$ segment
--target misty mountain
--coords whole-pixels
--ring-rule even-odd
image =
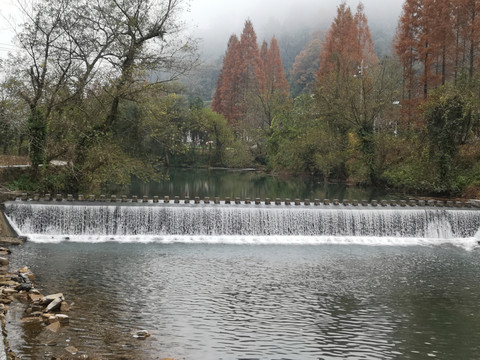
[[[192,17],[197,15],[202,17],[196,19],[200,22],[195,33],[200,39],[200,46],[202,65],[185,80],[189,93],[200,97],[206,101],[210,100],[216,85],[216,77],[221,68],[222,60],[226,50],[229,37],[233,34],[241,35],[245,20],[250,19],[254,26],[260,46],[263,41],[269,42],[274,35],[277,39],[280,47],[282,61],[287,75],[289,74],[296,57],[305,47],[315,32],[327,32],[336,14],[336,8],[340,1],[301,0],[292,5],[289,1],[281,0],[274,3],[269,0],[248,9],[238,5],[239,9],[235,10],[234,14],[230,13],[215,13],[208,16],[192,10]],[[372,0],[363,1],[377,55],[381,58],[391,54],[391,43],[395,32],[403,1],[399,0],[390,1]],[[347,3],[354,13],[359,2],[349,1]],[[240,18],[242,14],[246,14],[244,18]],[[275,6],[269,9],[267,5]],[[196,1],[202,4],[202,0]]]

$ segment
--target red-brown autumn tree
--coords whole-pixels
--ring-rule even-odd
[[[262,50],[265,78],[265,87],[261,99],[265,117],[265,121],[262,125],[262,127],[270,127],[273,119],[278,109],[284,107],[289,99],[289,87],[280,55],[280,49],[277,41],[274,36],[271,40],[270,45],[263,55],[264,46],[262,46]]]
[[[239,90],[239,99],[241,111],[242,126],[248,128],[257,127],[262,123],[259,104],[261,96],[265,90],[265,75],[263,63],[260,55],[260,51],[257,42],[257,37],[252,24],[250,20],[247,20],[240,38],[240,58],[239,79],[240,83]]]
[[[349,8],[344,1],[337,7],[337,14],[327,34],[325,43],[320,55],[320,67],[317,73],[317,77],[320,81],[326,76],[330,74],[335,73],[340,76],[351,76],[357,72],[359,66],[371,66],[377,63],[378,59],[374,51],[373,43],[367,21],[362,4],[358,5],[357,12],[354,16]]]
[[[217,85],[212,102],[212,109],[225,117],[231,125],[235,124],[239,121],[240,111],[238,107],[238,93],[239,81],[238,77],[239,61],[239,50],[240,44],[236,35],[232,35],[229,40],[227,49],[223,61],[223,65],[217,80]]]
[[[217,83],[217,87],[213,98],[212,109],[224,115],[235,130],[238,135],[246,129],[264,129],[269,127],[273,118],[276,107],[287,102],[290,93],[280,57],[280,52],[277,41],[273,38],[269,47],[265,41],[260,50],[258,47],[257,38],[251,21],[247,20],[240,39],[235,36],[231,37],[220,74]]]
[[[426,98],[431,90],[443,85],[450,80],[456,81],[460,74],[464,74],[471,79],[475,74],[478,63],[478,47],[480,39],[480,1],[476,0],[405,0],[402,14],[400,18],[394,43],[395,49],[403,68],[405,83],[405,98],[404,105],[411,108],[416,107],[419,101]]]

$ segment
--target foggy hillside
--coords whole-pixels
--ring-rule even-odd
[[[320,30],[326,33],[336,14],[336,9],[340,1],[300,0],[295,2],[284,0],[268,0],[260,2],[245,1],[235,7],[229,2],[214,0],[194,0],[187,21],[191,26],[193,34],[200,39],[200,47],[202,63],[198,73],[189,77],[188,82],[189,91],[208,101],[215,87],[216,80],[227,45],[229,37],[233,34],[240,36],[245,20],[250,19],[254,26],[257,35],[259,46],[263,40],[268,42],[274,35],[277,39],[280,47],[283,64],[287,74],[290,70],[296,57],[309,41],[313,33]],[[376,51],[379,58],[390,55],[391,51],[391,42],[395,32],[403,1],[364,0],[365,12],[367,16]],[[346,1],[353,13],[357,10],[358,1]]]

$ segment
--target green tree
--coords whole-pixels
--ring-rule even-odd
[[[435,163],[438,175],[438,179],[437,190],[448,190],[452,188],[452,182],[457,174],[455,170],[456,162],[456,157],[459,151],[460,146],[466,144],[474,134],[471,130],[479,123],[474,110],[466,97],[464,92],[460,92],[456,89],[447,87],[443,87],[430,96],[425,106],[424,116],[427,126],[427,131],[431,155]]]
[[[15,93],[28,107],[30,113],[26,122],[30,143],[30,156],[35,169],[42,163],[47,165],[52,157],[60,156],[73,164],[70,182],[82,183],[89,180],[88,171],[96,171],[98,167],[88,163],[92,149],[102,150],[102,143],[116,143],[115,134],[124,114],[124,103],[135,101],[155,86],[175,80],[190,70],[197,60],[195,40],[180,35],[182,30],[180,14],[184,7],[185,0],[125,0],[121,1],[99,0],[93,2],[86,0],[36,0],[22,8],[26,20],[21,26],[17,38],[21,51],[10,58],[7,65],[8,83]],[[120,154],[104,158],[113,161],[129,154]],[[122,149],[122,146],[108,147],[109,151]]]

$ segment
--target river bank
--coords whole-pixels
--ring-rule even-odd
[[[9,270],[9,261],[8,257],[12,251],[9,247],[0,247],[0,321],[2,329],[3,340],[0,349],[0,360],[17,360],[21,358],[10,348],[7,326],[7,324],[17,320],[25,330],[34,327],[39,328],[52,334],[52,339],[44,345],[47,346],[56,346],[55,335],[64,326],[68,326],[69,322],[69,317],[67,314],[69,310],[69,305],[66,301],[62,293],[43,295],[34,285],[35,276],[27,266],[14,271]],[[72,359],[71,355],[75,355],[79,352],[78,349],[72,346],[65,346],[64,351],[70,355],[59,357],[53,357],[51,358],[57,360],[64,359]],[[15,309],[13,317],[9,312],[11,307]],[[90,359],[87,357],[83,356],[75,359]],[[20,314],[20,318],[16,317]]]

